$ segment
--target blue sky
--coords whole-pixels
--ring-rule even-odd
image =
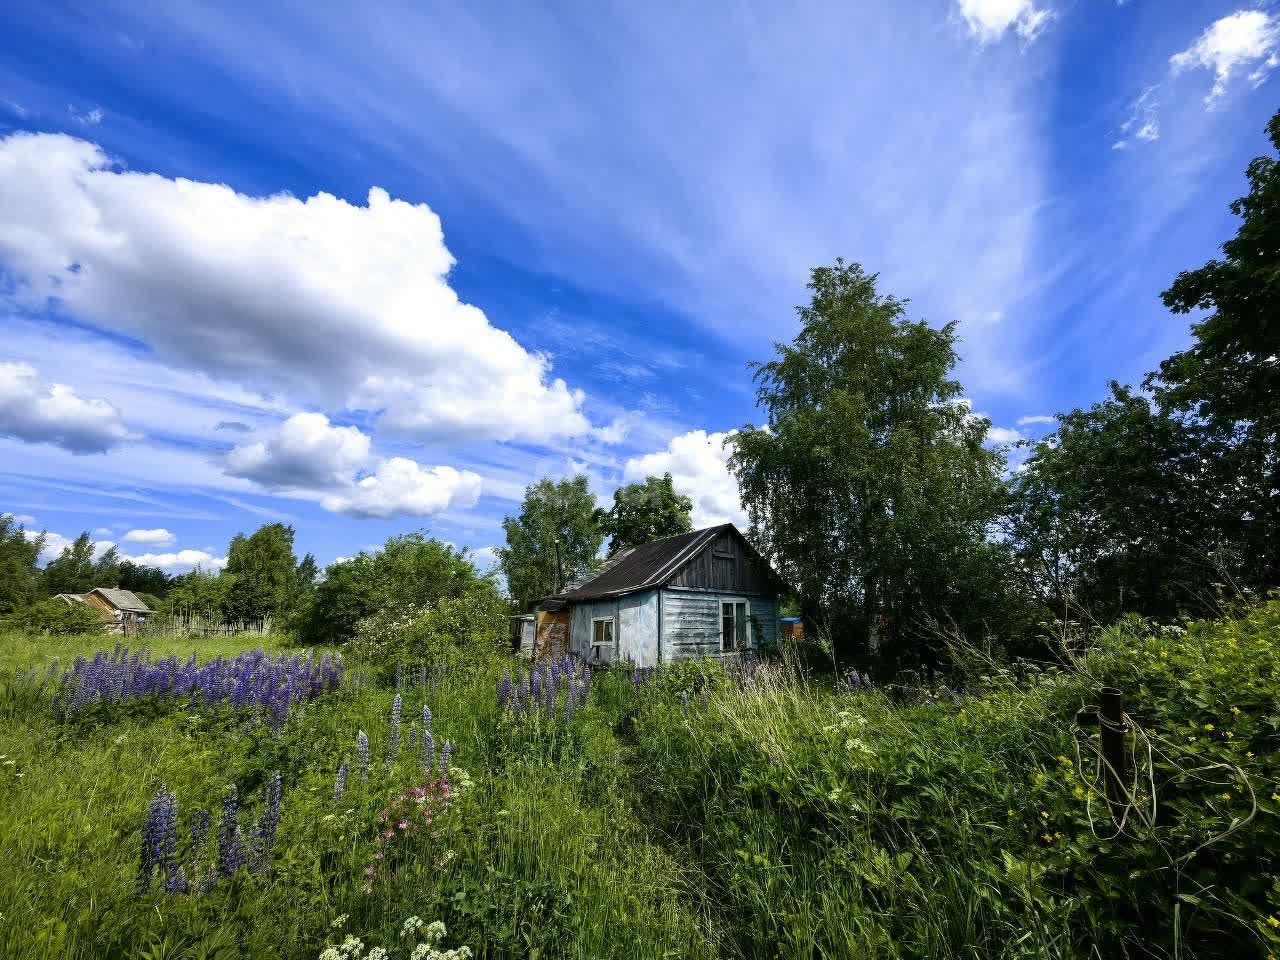
[[[0,18],[0,507],[59,541],[82,530],[173,571],[218,563],[232,534],[284,519],[323,564],[418,527],[480,552],[502,542],[501,519],[536,478],[586,470],[604,503],[618,483],[670,468],[703,523],[740,517],[720,442],[723,432],[757,418],[747,364],[794,334],[808,269],[842,256],[881,274],[882,290],[910,299],[913,317],[960,324],[965,392],[994,425],[993,443],[1040,433],[1049,414],[1100,399],[1110,378],[1133,382],[1187,339],[1187,318],[1168,316],[1157,297],[1177,272],[1206,260],[1235,229],[1227,205],[1243,191],[1247,160],[1265,151],[1280,33],[1274,4],[1162,0],[916,0],[912,3],[605,5],[151,3],[8,4]]]

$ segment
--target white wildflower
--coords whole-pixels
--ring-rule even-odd
[[[320,953],[319,960],[342,960],[342,955],[336,947],[328,947]]]

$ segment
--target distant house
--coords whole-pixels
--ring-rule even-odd
[[[153,612],[132,591],[118,588],[95,588],[86,594],[59,594],[55,597],[67,603],[79,603],[94,609],[99,614],[110,629],[126,631],[131,627],[143,622]]]
[[[777,643],[779,632],[779,597],[785,587],[777,575],[733,524],[725,524],[671,537],[621,551],[585,579],[538,603],[533,631],[525,621],[512,631],[523,651],[539,657],[571,652],[593,662],[622,660],[645,666],[697,656],[731,656]]]

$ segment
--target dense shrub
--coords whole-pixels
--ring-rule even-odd
[[[2,620],[4,628],[46,635],[100,634],[104,632],[105,624],[99,612],[81,603],[68,603],[58,598],[48,598],[18,609]]]

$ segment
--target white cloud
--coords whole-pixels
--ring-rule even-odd
[[[742,506],[737,482],[726,468],[731,451],[723,442],[737,431],[708,433],[704,430],[696,430],[672,438],[665,450],[629,459],[624,466],[624,482],[642,481],[646,476],[672,473],[674,489],[693,500],[692,516],[695,527],[704,527],[731,521],[745,531],[747,518]]]
[[[222,185],[117,170],[97,145],[64,135],[18,133],[0,141],[0,252],[18,281],[13,296],[32,306],[55,297],[80,318],[145,341],[161,359],[262,391],[281,391],[320,406],[347,405],[376,412],[387,425],[427,437],[476,436],[528,440],[585,434],[590,426],[581,412],[584,394],[549,376],[549,362],[490,324],[481,309],[462,303],[446,281],[454,261],[444,242],[440,219],[427,205],[394,200],[381,188],[370,189],[365,207],[329,195],[249,197]]]
[[[117,409],[105,399],[79,396],[73,388],[63,384],[42,382],[35,368],[25,363],[0,361],[0,434],[28,442],[54,444],[78,454],[100,453],[131,439],[137,439],[125,426]],[[5,231],[0,224],[0,235]]]
[[[123,537],[122,541],[154,546],[170,546],[176,543],[177,537],[165,528],[155,528],[153,529],[136,529],[128,531]]]
[[[1049,415],[1029,415],[1020,417],[1016,422],[1018,426],[1041,425],[1052,425],[1057,423],[1057,417]]]
[[[394,457],[381,462],[374,473],[363,478],[341,493],[325,496],[321,502],[323,507],[333,512],[368,518],[384,518],[396,515],[428,516],[450,508],[467,508],[475,505],[481,492],[481,476],[470,471],[460,471],[448,466],[425,468],[408,458]]]
[[[1216,21],[1187,49],[1169,58],[1174,74],[1188,69],[1203,68],[1213,71],[1215,79],[1211,91],[1205,98],[1205,104],[1212,105],[1226,94],[1229,80],[1240,69],[1254,66],[1248,77],[1253,86],[1259,86],[1280,62],[1280,20],[1265,11],[1255,9],[1238,11]]]
[[[214,556],[206,550],[185,549],[174,552],[156,553],[146,553],[138,555],[121,555],[121,558],[129,560],[136,564],[157,567],[169,574],[188,572],[197,567],[210,572],[220,571],[227,564],[227,558]]]
[[[1113,149],[1125,149],[1131,144],[1131,138],[1146,142],[1154,142],[1160,138],[1157,95],[1159,87],[1149,85],[1132,104],[1130,114],[1120,128],[1121,138],[1113,143]]]
[[[971,34],[979,38],[980,42],[987,43],[997,41],[1012,27],[1024,41],[1030,42],[1045,28],[1053,14],[1048,8],[1037,8],[1031,0],[957,0],[960,14],[964,19]]]
[[[480,572],[485,572],[496,566],[499,560],[498,548],[494,546],[488,546],[470,551],[470,558]]]
[[[989,441],[999,445],[1010,444],[1023,439],[1023,435],[1018,430],[1010,428],[992,426],[988,429],[987,436]]]
[[[68,112],[79,124],[87,126],[95,126],[102,122],[104,118],[104,112],[99,108],[95,108],[80,114],[71,104],[66,107]]]
[[[288,418],[278,429],[264,440],[233,448],[224,458],[223,463],[228,474],[252,480],[271,488],[308,488],[338,486],[348,481],[353,471],[365,464],[370,453],[370,438],[355,427],[334,427],[325,415],[318,413],[301,413]]]
[[[9,518],[12,521],[19,524],[30,525],[36,523],[36,517],[25,514],[16,514],[5,512],[2,515]]]

